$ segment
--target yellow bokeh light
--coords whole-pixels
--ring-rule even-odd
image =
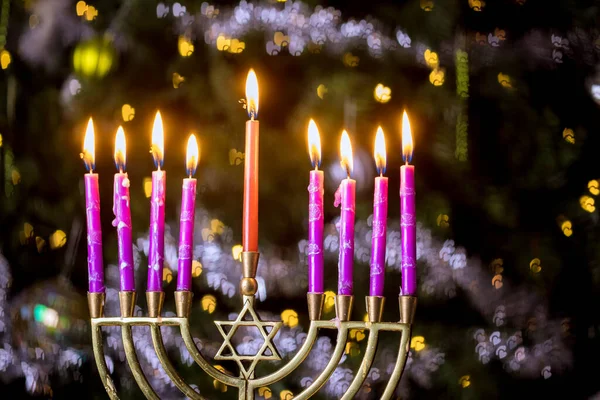
[[[225,226],[225,225],[223,222],[218,219],[212,219],[211,222],[211,229],[213,233],[220,235],[224,232]]]
[[[289,390],[288,391],[287,389],[280,392],[280,400],[290,400],[294,398],[294,397],[293,393]]]
[[[258,395],[262,397],[266,400],[270,399],[272,396],[272,390],[268,387],[265,386],[263,387],[258,388]]]
[[[33,235],[33,230],[34,232],[33,226],[29,223],[27,221],[24,225],[23,231],[26,238],[31,238]]]
[[[380,83],[375,87],[374,92],[374,96],[375,100],[383,104],[388,103],[391,98],[391,89],[388,87]]]
[[[206,295],[202,297],[201,302],[202,309],[208,313],[211,314],[215,311],[217,304],[217,300],[215,296],[211,295]]]
[[[531,260],[530,265],[530,269],[532,272],[536,274],[540,272],[542,268],[541,264],[541,260],[539,258],[535,258]]]
[[[95,20],[98,15],[98,11],[94,6],[88,5],[84,15],[85,15],[85,19],[88,21],[90,21]]]
[[[42,237],[38,236],[35,239],[36,243],[37,251],[40,252],[42,251],[44,247],[46,242],[45,241]]]
[[[230,165],[240,165],[244,160],[244,153],[241,152],[234,148],[231,148],[229,152],[229,159]]]
[[[493,273],[496,274],[501,274],[503,271],[504,270],[503,265],[503,259],[499,258],[495,258],[490,264],[490,267]]]
[[[364,329],[351,329],[349,333],[351,339],[353,339],[359,342],[365,339],[366,335],[364,331]]]
[[[195,278],[199,277],[201,275],[202,271],[202,264],[197,260],[193,260],[192,263],[192,276]]]
[[[439,57],[437,53],[428,49],[427,48],[424,52],[424,58],[427,65],[428,66],[432,69],[438,68],[439,64]]]
[[[460,378],[459,379],[458,383],[463,387],[461,388],[466,388],[470,386],[471,384],[470,379],[470,375],[465,375]]]
[[[439,227],[446,228],[449,226],[449,216],[445,214],[439,214],[437,218],[437,224]]]
[[[236,260],[242,262],[241,255],[243,251],[243,246],[239,244],[232,246],[232,257]]]
[[[566,237],[570,237],[573,233],[572,226],[572,224],[570,220],[564,220],[561,225],[561,229],[563,233]]]
[[[182,35],[180,35],[178,39],[178,50],[181,56],[186,57],[188,57],[192,55],[194,51],[194,46],[188,38]]]
[[[327,291],[323,294],[325,294],[324,309],[325,312],[330,312],[334,309],[335,305],[335,293],[332,291]]]
[[[279,32],[275,32],[273,42],[278,46],[284,47],[285,46],[289,45],[290,40],[289,36],[288,36],[283,33],[278,31]]]
[[[21,181],[21,175],[19,171],[16,167],[12,167],[11,174],[11,178],[13,185],[18,185]]]
[[[328,91],[328,89],[324,84],[320,84],[317,88],[317,94],[319,98],[324,99],[324,98]]]
[[[135,116],[135,108],[128,104],[124,104],[121,109],[121,112],[123,121],[127,122],[133,120]]]
[[[285,326],[292,328],[297,326],[299,321],[298,314],[295,310],[289,309],[285,309],[281,314],[281,318]]]
[[[359,64],[360,59],[359,57],[352,54],[352,53],[349,52],[344,54],[343,59],[343,64],[348,67],[357,67]]]
[[[481,0],[469,0],[468,2],[471,9],[478,12],[482,11],[483,7],[485,6],[485,2]]]
[[[10,53],[7,50],[3,49],[0,53],[0,65],[3,70],[7,69],[10,64],[12,60]]]
[[[172,271],[168,268],[165,267],[163,270],[163,281],[167,283],[167,284],[171,282],[173,280],[173,276]]]
[[[592,195],[596,195],[600,194],[600,184],[598,180],[594,179],[589,181],[587,186],[589,191]],[[0,146],[1,144],[1,135],[0,137]]]
[[[0,133],[0,147],[4,146],[3,145],[3,137]]]
[[[410,347],[411,348],[418,352],[422,350],[426,347],[425,340],[426,339],[422,336],[415,336],[411,338]]]
[[[346,343],[345,350],[345,354],[349,355],[350,357],[354,357],[359,355],[360,353],[360,348],[357,342],[350,341]]]
[[[445,69],[443,68],[436,68],[431,71],[431,72],[429,76],[430,83],[435,86],[441,86],[444,84],[445,80]]]
[[[87,8],[87,5],[85,1],[78,1],[76,5],[76,12],[78,16],[83,16]]]
[[[61,230],[56,230],[55,232],[51,234],[49,238],[50,246],[51,249],[57,249],[62,247],[66,244],[67,240],[67,236],[65,232]]]
[[[573,130],[569,128],[565,128],[563,131],[563,139],[569,143],[572,144],[576,143],[575,142],[575,134]]]
[[[420,0],[420,6],[424,11],[429,12],[433,10],[434,6],[434,2],[431,0]]]
[[[146,177],[143,179],[143,183],[144,193],[146,198],[150,198],[151,197],[152,185],[152,178],[150,177]]]
[[[498,274],[496,274],[492,279],[492,286],[496,289],[501,289],[503,285],[503,279],[502,275]]]
[[[591,197],[586,195],[582,195],[579,200],[581,207],[586,211],[592,214],[595,210],[595,202],[594,198]]]
[[[172,75],[172,83],[174,88],[179,88],[180,85],[185,81],[185,77],[181,76],[179,73],[175,72]]]
[[[511,80],[511,79],[508,75],[501,73],[499,73],[497,77],[499,84],[506,88],[512,88],[513,86]]]

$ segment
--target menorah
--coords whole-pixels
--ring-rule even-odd
[[[409,342],[416,306],[416,296],[399,296],[400,322],[381,322],[386,298],[378,296],[366,296],[367,321],[352,321],[353,295],[336,295],[335,300],[336,317],[332,320],[322,320],[321,316],[325,298],[323,293],[307,293],[307,301],[310,324],[305,341],[297,353],[280,369],[265,376],[255,377],[255,367],[260,361],[282,360],[272,340],[282,325],[282,321],[261,321],[255,310],[255,297],[258,287],[256,278],[259,256],[259,252],[242,252],[242,275],[240,289],[243,299],[241,312],[234,321],[214,321],[224,340],[214,359],[234,361],[239,366],[239,375],[235,376],[218,370],[201,354],[192,337],[190,330],[189,318],[193,295],[192,291],[175,291],[176,317],[162,317],[161,313],[164,300],[164,292],[146,292],[149,317],[133,317],[136,295],[135,291],[119,292],[121,317],[104,317],[105,292],[87,293],[92,327],[93,349],[100,377],[110,398],[118,399],[118,393],[109,373],[104,357],[103,346],[102,326],[120,326],[126,358],[137,384],[148,399],[159,399],[143,372],[137,357],[132,334],[132,326],[149,326],[157,356],[165,372],[184,395],[191,399],[204,398],[184,381],[168,358],[160,328],[164,326],[179,326],[183,341],[191,356],[204,372],[214,379],[224,384],[239,389],[239,399],[252,400],[258,388],[276,383],[286,377],[302,364],[312,349],[320,329],[337,330],[336,344],[330,360],[317,378],[299,394],[295,395],[294,399],[309,399],[323,387],[338,365],[344,353],[350,330],[359,329],[369,332],[365,352],[357,374],[341,399],[352,399],[360,389],[368,375],[376,354],[380,331],[400,332],[399,349],[394,368],[380,399],[390,399],[393,395],[403,372],[409,348]],[[265,341],[255,355],[239,355],[231,341],[239,327],[257,327]]]

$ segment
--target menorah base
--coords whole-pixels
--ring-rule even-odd
[[[323,329],[337,331],[336,344],[330,360],[318,377],[301,392],[295,395],[294,399],[308,399],[317,393],[327,382],[337,367],[345,351],[350,330],[363,330],[369,333],[363,359],[354,379],[341,399],[348,400],[354,398],[364,384],[376,354],[380,331],[400,332],[399,348],[394,368],[389,378],[381,399],[391,399],[400,380],[408,353],[412,321],[416,304],[416,298],[399,299],[402,322],[345,321],[339,316],[350,316],[352,297],[348,295],[336,300],[338,315],[337,319],[326,321],[318,319],[311,320],[305,341],[297,353],[277,371],[265,376],[255,377],[253,368],[259,360],[265,359],[262,353],[254,356],[247,356],[252,362],[252,370],[241,371],[238,377],[223,372],[214,367],[206,360],[197,347],[191,334],[188,316],[168,317],[103,317],[104,293],[89,293],[88,297],[91,315],[93,348],[100,377],[111,400],[119,398],[105,362],[103,348],[102,326],[120,326],[127,360],[137,384],[148,399],[159,399],[144,374],[138,360],[132,334],[132,326],[149,326],[154,347],[158,358],[165,372],[184,395],[191,399],[202,399],[203,397],[184,381],[168,358],[160,327],[165,326],[179,327],[182,339],[191,356],[204,372],[212,378],[228,386],[237,388],[239,392],[239,399],[253,400],[258,389],[279,382],[299,367],[309,354],[318,338],[318,332]],[[218,323],[231,325],[233,332],[240,326],[257,324],[257,326],[272,325],[280,325],[282,322],[262,322],[255,313],[253,301],[244,301],[244,307],[240,315],[249,314],[252,320],[218,321]],[[367,303],[374,318],[380,317],[383,308],[384,298],[374,299],[366,298]],[[187,301],[191,301],[191,295],[177,294],[179,301],[178,314],[184,315],[187,309]],[[276,328],[272,328],[272,335],[266,338],[265,342],[270,341],[276,332]],[[230,340],[231,332],[225,340]],[[318,295],[313,301],[318,302]]]

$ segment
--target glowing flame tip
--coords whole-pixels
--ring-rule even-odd
[[[88,171],[92,172],[95,167],[95,142],[93,122],[92,118],[90,116],[87,126],[84,140],[83,149],[81,156]]]
[[[162,167],[164,162],[164,133],[162,119],[161,115],[159,111],[157,111],[154,121],[152,133],[152,138],[151,151],[155,164],[158,168]]]
[[[126,140],[124,131],[122,127],[123,126],[119,126],[116,133],[115,140],[115,145],[114,156],[115,164],[118,170],[122,172],[125,168],[126,162]]]
[[[308,131],[308,149],[312,165],[316,167],[320,166],[321,162],[321,146],[320,135],[316,124],[312,118],[309,122]]]
[[[198,143],[195,135],[191,134],[188,140],[187,146],[186,159],[186,169],[187,173],[190,178],[195,174],[197,166],[199,161],[200,155]]]
[[[410,122],[407,114],[405,110],[403,114],[402,125],[402,148],[403,160],[408,163],[412,160],[413,152],[413,141]]]
[[[343,130],[340,142],[341,164],[342,168],[347,172],[347,176],[350,177],[353,169],[353,158],[351,142],[348,134],[346,130]]]
[[[259,103],[259,91],[257,77],[255,71],[252,69],[250,69],[247,76],[246,85],[246,100],[247,110],[248,114],[251,119],[256,119],[258,115]]]
[[[384,133],[381,127],[378,127],[376,135],[374,153],[374,155],[377,171],[380,175],[381,174],[385,173],[386,167],[386,149]]]

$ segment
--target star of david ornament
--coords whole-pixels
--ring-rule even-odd
[[[236,362],[240,369],[240,377],[250,380],[253,376],[255,368],[259,361],[268,360],[282,360],[272,340],[282,325],[281,321],[276,322],[272,321],[264,322],[260,320],[253,307],[252,301],[246,301],[243,308],[237,318],[232,321],[214,321],[218,329],[224,339],[224,341],[214,357],[215,360],[232,360]],[[255,355],[241,355],[237,353],[234,346],[230,341],[240,326],[254,327],[258,329],[264,340],[263,344]],[[227,333],[225,327],[231,327]],[[251,363],[244,365],[243,361]],[[269,326],[272,329],[268,330]]]

